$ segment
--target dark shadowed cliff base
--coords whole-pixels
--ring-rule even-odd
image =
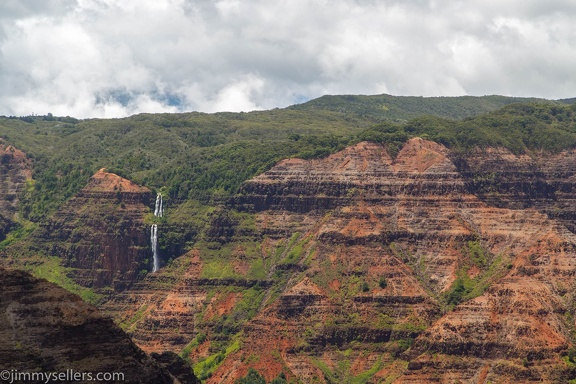
[[[166,354],[150,357],[140,350],[120,328],[115,325],[112,319],[102,315],[95,307],[82,302],[80,298],[49,282],[35,278],[24,272],[0,269],[0,367],[3,371],[2,382],[9,382],[14,378],[14,382],[45,382],[45,380],[18,380],[29,373],[60,374],[69,375],[61,382],[72,382],[85,383],[91,380],[70,380],[73,374],[114,375],[118,379],[104,380],[100,382],[145,383],[155,384],[166,383],[196,383],[197,381],[190,369],[175,355]],[[4,376],[8,370],[11,376]]]

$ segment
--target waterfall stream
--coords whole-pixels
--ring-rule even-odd
[[[158,217],[162,217],[163,215],[164,210],[163,205],[162,196],[161,194],[157,194],[155,205],[154,216]]]
[[[153,268],[152,272],[156,272],[159,268],[158,246],[157,245],[157,224],[152,224],[151,229],[151,244],[153,256]]]
[[[151,229],[151,233],[150,237],[151,239],[151,245],[153,256],[153,268],[152,272],[156,272],[160,267],[160,262],[158,252],[158,224],[152,224]],[[162,198],[162,194],[157,194],[155,205],[154,214],[155,217],[162,217],[164,210]]]

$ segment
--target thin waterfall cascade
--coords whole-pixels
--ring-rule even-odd
[[[152,272],[156,272],[160,267],[160,263],[158,251],[158,224],[152,224],[150,237],[151,239],[151,245],[153,257],[153,268]],[[155,205],[154,214],[155,217],[163,217],[164,211],[162,196],[161,194],[157,194]]]
[[[156,272],[159,268],[158,246],[158,228],[157,224],[152,224],[151,229],[151,244],[153,256],[153,268],[152,272]]]
[[[154,216],[159,217],[163,217],[164,210],[162,196],[161,194],[158,194],[156,198],[154,214]]]

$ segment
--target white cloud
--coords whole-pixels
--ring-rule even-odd
[[[512,0],[505,2],[493,0],[449,1],[296,0],[290,2],[275,0],[5,0],[0,8],[0,114],[52,113],[79,117],[118,116],[141,112],[248,110],[285,106],[324,94],[362,93],[367,94],[386,92],[399,95],[424,95],[501,94],[555,98],[574,97],[576,54],[576,3],[569,1]]]
[[[210,101],[205,107],[205,110],[209,112],[226,111],[233,112],[259,110],[263,108],[253,102],[254,99],[258,99],[265,84],[261,78],[253,75],[248,75],[243,79],[235,82],[227,86],[219,92],[214,101]]]

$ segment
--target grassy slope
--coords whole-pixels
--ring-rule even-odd
[[[312,111],[317,109],[335,111],[348,114],[350,113],[381,120],[406,121],[420,116],[427,115],[458,119],[480,115],[514,103],[555,103],[544,99],[497,96],[497,95],[477,97],[470,96],[452,97],[432,97],[394,96],[383,94],[374,96],[352,95],[324,96],[306,103],[290,107],[296,110]]]

